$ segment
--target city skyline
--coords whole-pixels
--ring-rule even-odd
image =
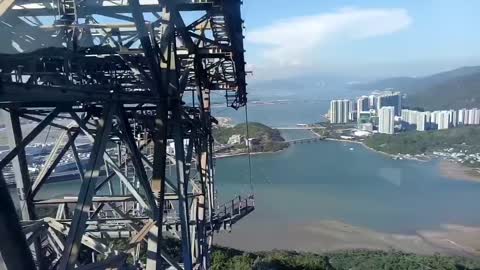
[[[373,127],[377,127],[376,133],[394,134],[396,130],[401,131],[414,129],[418,131],[437,130],[443,130],[462,125],[480,125],[480,109],[474,108],[464,108],[457,110],[436,110],[432,111],[414,110],[402,107],[402,92],[389,90],[387,91],[375,91],[368,95],[363,95],[352,100],[348,99],[335,99],[330,102],[330,108],[327,114],[331,124],[344,124],[356,121],[358,130],[370,132],[374,131]]]

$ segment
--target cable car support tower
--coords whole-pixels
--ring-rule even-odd
[[[0,250],[7,269],[134,269],[133,264],[143,261],[142,269],[209,269],[214,233],[224,230],[254,210],[254,196],[239,197],[220,207],[216,201],[212,127],[216,120],[211,113],[213,92],[224,93],[227,106],[238,109],[247,103],[241,0],[2,0],[0,6],[0,107],[8,138],[9,149],[0,161]],[[73,196],[43,197],[67,158],[75,162],[77,179],[69,191]],[[32,156],[28,149],[46,134],[54,134],[55,139],[47,153],[34,161],[42,165],[31,171]],[[179,239],[180,252],[172,252],[168,244],[172,237]],[[56,214],[48,216],[42,212],[53,209]],[[128,246],[119,249],[118,241]],[[30,128],[22,127],[27,121]]]

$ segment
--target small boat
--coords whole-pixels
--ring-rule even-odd
[[[355,149],[353,148],[349,148],[350,151],[353,151]]]

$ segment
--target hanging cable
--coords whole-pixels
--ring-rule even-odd
[[[252,180],[252,163],[251,159],[250,142],[249,129],[248,110],[248,106],[249,105],[245,104],[245,113],[246,131],[246,139],[247,143],[246,144],[247,146],[248,162],[249,178],[250,190],[253,194],[254,190]]]
[[[44,149],[47,143],[50,132],[52,126],[50,125],[49,124],[49,128],[48,128],[46,136],[43,144],[42,147],[41,153],[44,154]]]

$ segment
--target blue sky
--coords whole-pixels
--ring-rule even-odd
[[[245,19],[247,60],[249,68],[254,71],[254,79],[266,79],[292,77],[304,74],[336,74],[349,77],[368,78],[409,75],[419,76],[462,66],[480,64],[480,37],[478,33],[480,1],[472,0],[360,0],[356,1],[336,0],[275,0],[244,0],[243,15]]]

